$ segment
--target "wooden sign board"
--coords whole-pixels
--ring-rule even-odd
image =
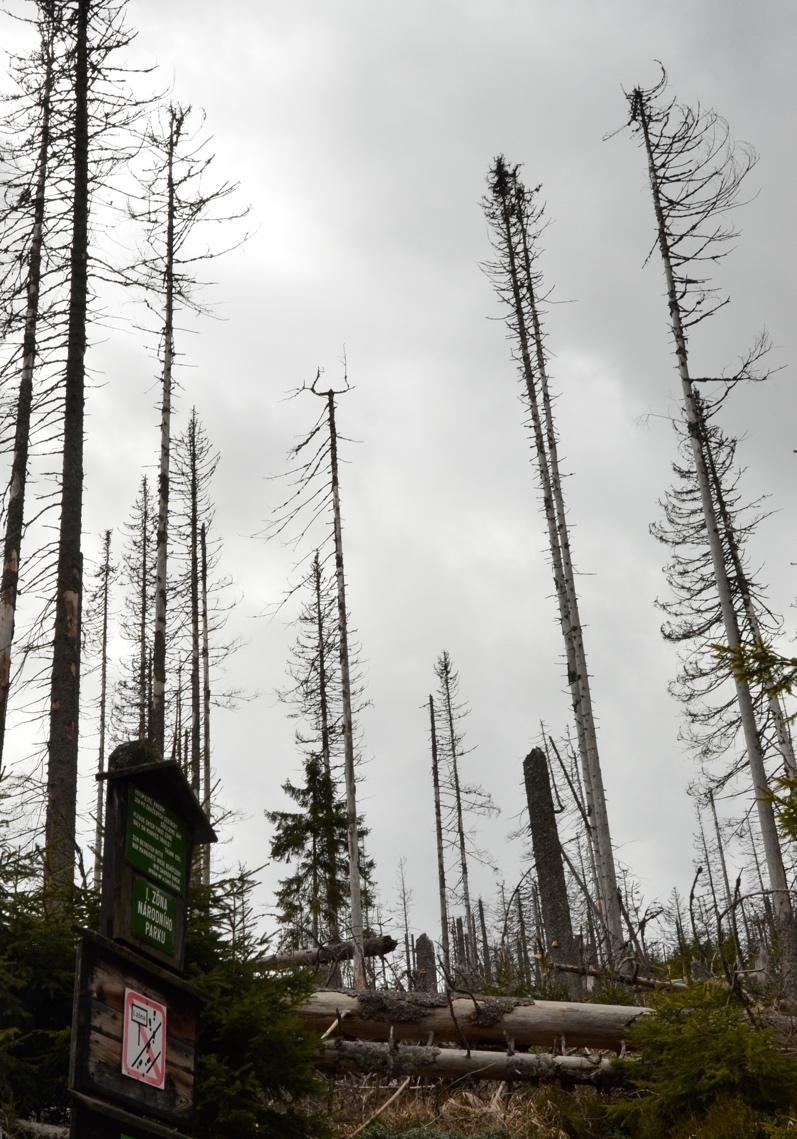
[[[108,938],[122,942],[154,960],[181,972],[183,967],[188,885],[194,844],[214,841],[216,837],[178,764],[171,762],[128,763],[113,767],[114,752],[109,770],[102,776],[108,784],[106,816],[100,932]],[[136,759],[135,745],[125,745],[123,751]]]
[[[142,1113],[175,1126],[190,1124],[194,1111],[198,1015],[202,999],[198,992],[184,981],[91,931],[83,930],[78,952],[70,1066],[70,1087],[75,1092]],[[135,1132],[129,1132],[129,1139],[136,1139]]]
[[[72,1121],[71,1136],[75,1139],[190,1139],[186,1135],[156,1121],[144,1119],[120,1108],[81,1094],[73,1094]]]

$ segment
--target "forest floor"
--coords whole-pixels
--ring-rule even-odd
[[[510,1090],[506,1084],[486,1084],[445,1088],[438,1082],[416,1082],[406,1087],[399,1097],[375,1118],[377,1112],[401,1085],[402,1081],[388,1081],[374,1077],[353,1077],[330,1084],[330,1095],[323,1111],[336,1137],[348,1139],[360,1134],[363,1139],[535,1139],[596,1139],[617,1134],[607,1127],[605,1108],[611,1097],[589,1086],[568,1090],[552,1085]]]

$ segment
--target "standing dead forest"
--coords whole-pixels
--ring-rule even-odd
[[[779,54],[797,27],[785,10],[765,33],[752,15],[691,12],[709,66],[652,12],[623,38],[584,1],[518,17],[509,40],[488,11],[386,6],[241,6],[222,17],[206,0],[156,7],[141,0],[14,0],[0,15],[0,441],[3,565],[0,587],[0,1138],[78,1135],[73,1024],[76,946],[86,931],[102,930],[111,870],[110,783],[132,748],[154,771],[170,771],[220,839],[191,851],[184,975],[203,1000],[190,1071],[196,1139],[325,1136],[372,1139],[776,1139],[797,1129],[797,811],[794,492],[793,177],[782,108],[792,95]],[[174,1132],[141,1108],[141,1136]],[[123,989],[106,1013],[121,1022]]]

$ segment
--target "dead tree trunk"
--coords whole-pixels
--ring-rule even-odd
[[[201,744],[202,740],[200,686],[200,635],[199,604],[200,582],[198,538],[197,427],[196,409],[194,408],[189,422],[188,433],[189,491],[189,586],[191,645],[191,782],[196,795],[200,796],[201,784]]]
[[[45,889],[57,908],[67,906],[74,880],[79,717],[81,612],[83,586],[82,533],[85,357],[88,292],[89,142],[88,77],[88,25],[91,0],[78,0],[75,21],[73,156],[74,163],[68,337],[64,387],[64,425],[59,538],[56,587],[56,607],[50,701],[45,856]]]
[[[102,617],[101,644],[99,724],[98,775],[103,774],[105,762],[105,749],[107,690],[108,636],[108,614],[111,530],[106,530],[104,538],[104,555],[102,569],[102,590],[101,595]],[[102,856],[104,784],[100,779],[97,786],[95,826],[94,867],[94,883],[95,889],[100,887]]]
[[[417,938],[415,944],[416,967],[414,977],[414,989],[419,992],[432,993],[436,994],[438,990],[437,981],[437,972],[434,945],[430,938],[424,933]]]
[[[330,438],[330,462],[337,597],[344,750],[344,769],[347,807],[347,833],[350,891],[350,915],[352,938],[355,947],[354,966],[355,985],[365,987],[367,983],[363,952],[363,921],[356,791],[353,733],[353,722],[348,631],[339,483],[337,438],[334,391],[327,392],[328,422]]]
[[[209,819],[211,812],[211,748],[210,721],[211,699],[209,660],[208,584],[207,543],[206,526],[203,522],[200,532],[201,613],[202,627],[202,693],[203,715],[203,746],[202,751],[203,773],[203,792],[202,803],[205,814]],[[210,844],[204,844],[202,858],[202,879],[205,886],[210,885]]]
[[[540,903],[548,955],[552,962],[571,961],[576,957],[569,902],[546,757],[541,748],[534,748],[524,760],[523,770]],[[580,986],[576,978],[568,978],[568,988],[572,996],[579,995]]]
[[[156,569],[155,622],[153,649],[153,675],[150,738],[162,756],[165,746],[166,632],[167,584],[172,400],[174,349],[175,278],[174,267],[175,252],[176,194],[174,174],[175,153],[185,120],[185,112],[171,106],[169,114],[169,135],[167,147],[167,168],[166,234],[164,255],[163,296],[164,309],[159,478]]]
[[[316,549],[312,570],[315,596],[315,619],[316,623],[319,711],[321,738],[321,755],[326,799],[330,804],[334,796],[331,757],[329,714],[329,700],[327,674],[327,648],[322,596],[322,577],[319,553]],[[327,919],[330,939],[340,941],[339,913],[338,915],[339,899],[335,868],[337,863],[337,841],[332,810],[324,812],[324,840],[327,869],[325,884]]]
[[[470,1076],[477,1080],[492,1080],[509,1082],[560,1082],[569,1087],[573,1083],[586,1083],[606,1088],[620,1083],[614,1064],[609,1058],[526,1053],[464,1050],[421,1045],[402,1044],[396,1048],[387,1043],[341,1040],[322,1042],[316,1062],[324,1071],[337,1073],[358,1072],[376,1073],[393,1078],[417,1076],[460,1081]]]
[[[491,196],[486,205],[487,215],[495,229],[499,261],[495,271],[500,278],[499,288],[513,313],[509,326],[517,338],[521,368],[529,406],[563,640],[565,648],[568,678],[582,766],[587,807],[595,847],[603,922],[609,934],[608,954],[622,942],[622,923],[617,896],[616,877],[583,640],[558,461],[558,452],[550,402],[546,360],[536,298],[538,274],[534,267],[530,228],[541,219],[533,214],[530,196],[518,179],[516,169],[510,169],[503,158],[498,158],[490,182]]]
[[[482,968],[484,979],[491,984],[493,978],[491,958],[486,925],[483,902],[480,896],[477,903],[482,946]]]
[[[444,714],[449,736],[449,751],[454,799],[455,817],[463,902],[465,913],[466,936],[464,940],[464,953],[462,966],[465,971],[476,971],[478,956],[476,942],[475,925],[470,895],[468,862],[464,828],[462,795],[459,771],[459,742],[454,721],[453,695],[451,689],[451,667],[448,653],[443,653],[438,674],[442,682],[444,703]]]
[[[323,946],[312,949],[302,949],[287,953],[260,959],[257,964],[264,968],[276,969],[308,966],[313,967],[318,965],[350,960],[355,956],[355,947],[352,941]],[[397,948],[398,942],[388,934],[375,938],[370,938],[363,942],[362,951],[365,957],[380,957],[392,952]]]
[[[44,71],[40,100],[40,137],[33,206],[33,220],[28,260],[28,273],[20,382],[17,402],[13,456],[6,508],[2,579],[0,583],[0,777],[3,770],[3,755],[11,674],[11,655],[14,636],[24,518],[33,395],[33,377],[36,360],[46,193],[50,144],[50,125],[52,92],[54,79],[53,28],[43,23],[41,34],[41,48]]]
[[[671,324],[682,391],[684,411],[689,435],[716,585],[728,647],[736,651],[741,646],[741,636],[729,581],[704,449],[705,440],[689,366],[686,331],[681,310],[683,287],[676,280],[659,165],[651,134],[649,115],[649,94],[637,87],[632,98],[633,118],[639,125],[647,158],[650,185],[656,219],[658,240],[664,271]],[[790,957],[793,938],[792,908],[772,803],[769,797],[763,753],[749,684],[742,676],[735,676],[734,680],[758,815],[774,908],[780,936],[789,949],[785,957]],[[728,197],[732,200],[733,185],[730,181],[716,205],[717,211],[728,208]],[[690,137],[684,144],[694,149],[700,142],[700,135]],[[681,253],[679,262],[682,275],[689,266]],[[705,216],[711,220],[711,208],[708,204]],[[668,194],[677,193],[668,185]],[[671,146],[668,161],[673,161]],[[789,961],[789,975],[794,971]]]
[[[441,945],[445,975],[450,977],[451,967],[451,960],[449,934],[449,923],[445,871],[438,757],[434,700],[430,693],[429,700],[433,788],[434,796],[439,901],[441,928]]]
[[[463,1039],[470,1045],[483,1044],[505,1049],[507,1038],[517,1046],[537,1045],[620,1049],[626,1040],[628,1031],[639,1017],[651,1013],[646,1007],[576,1003],[500,997],[451,995],[451,999],[419,992],[407,994],[383,991],[354,993],[336,990],[318,990],[297,1007],[297,1014],[309,1030],[322,1034],[340,1017],[340,1033],[347,1037],[366,1040],[388,1041],[391,1036],[396,1040],[449,1042],[461,1047]]]

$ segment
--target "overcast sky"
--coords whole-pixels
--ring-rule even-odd
[[[284,402],[284,395],[323,365],[334,378],[344,342],[354,391],[339,403],[340,429],[351,438],[342,484],[350,609],[360,638],[369,707],[361,718],[365,760],[361,798],[383,894],[389,904],[401,855],[414,896],[413,926],[436,934],[433,815],[424,701],[432,688],[434,659],[446,647],[461,673],[461,694],[471,705],[465,775],[488,786],[503,812],[479,836],[512,885],[519,875],[520,846],[506,839],[522,803],[521,764],[544,722],[559,736],[569,723],[558,625],[519,388],[496,298],[479,265],[491,252],[479,204],[489,163],[501,151],[543,189],[550,219],[541,268],[558,301],[547,318],[568,500],[613,840],[651,898],[687,884],[691,873],[692,806],[684,791],[695,770],[678,741],[678,712],[666,690],[677,662],[659,635],[663,551],[647,532],[668,481],[675,441],[669,420],[679,407],[659,263],[642,264],[655,236],[643,157],[627,134],[601,141],[628,117],[622,88],[655,82],[660,58],[680,99],[714,106],[762,156],[749,182],[756,195],[738,217],[743,237],[717,279],[733,296],[732,307],[693,338],[697,373],[732,364],[761,327],[769,328],[779,372],[766,389],[735,394],[724,423],[748,434],[742,450],[750,496],[770,491],[775,515],[762,526],[754,552],[792,637],[795,580],[794,403],[794,67],[797,13],[787,1],[654,3],[521,0],[228,0],[130,0],[141,51],[158,60],[179,98],[206,109],[222,172],[241,183],[257,230],[247,246],[214,266],[216,315],[177,347],[186,354],[180,425],[194,402],[222,456],[215,489],[225,565],[242,596],[232,626],[246,640],[229,673],[258,697],[213,721],[214,759],[226,804],[242,813],[218,857],[226,866],[267,862],[269,833],[262,811],[283,805],[280,783],[298,772],[292,725],[276,700],[292,635],[286,617],[263,618],[286,587],[294,555],[252,539],[277,501],[269,476],[284,468],[286,451],[318,411],[314,400]],[[156,364],[135,335],[110,335],[90,356],[104,385],[88,395],[85,548],[126,517],[144,465],[152,471],[157,441]],[[261,877],[269,888],[284,870],[268,866]],[[90,785],[93,750],[87,741],[84,785]],[[491,898],[492,878],[484,871],[477,888]]]

